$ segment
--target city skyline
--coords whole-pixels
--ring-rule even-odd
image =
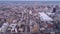
[[[60,0],[0,0],[1,1],[60,1]]]

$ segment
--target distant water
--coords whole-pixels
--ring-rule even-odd
[[[42,4],[56,4],[60,5],[60,1],[0,1],[0,4],[11,4],[9,3],[15,4],[19,4],[17,3],[24,4],[35,4],[33,3]]]

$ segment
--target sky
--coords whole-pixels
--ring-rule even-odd
[[[1,1],[60,1],[60,0],[0,0]]]

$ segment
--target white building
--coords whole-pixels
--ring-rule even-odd
[[[4,23],[0,29],[1,32],[6,32],[7,29],[9,25],[8,23]]]
[[[38,14],[40,14],[40,17],[41,21],[53,21],[53,19],[44,13],[43,12]]]

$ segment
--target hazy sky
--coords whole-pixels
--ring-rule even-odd
[[[60,0],[0,0],[1,1],[60,1]]]

